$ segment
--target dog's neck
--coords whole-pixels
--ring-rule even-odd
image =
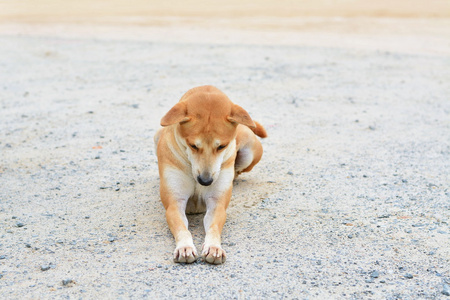
[[[186,152],[186,148],[188,147],[185,142],[181,137],[179,131],[179,124],[175,124],[177,125],[173,125],[173,135],[175,139],[175,141],[179,151],[177,151],[175,152],[181,156],[176,155],[178,159],[182,159],[182,162],[189,164],[190,164],[190,162],[188,156]],[[173,148],[172,151],[174,150]]]

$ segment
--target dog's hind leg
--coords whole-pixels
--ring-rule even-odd
[[[254,166],[259,162],[261,158],[263,153],[263,149],[261,143],[257,137],[257,135],[261,137],[266,137],[267,135],[263,127],[259,123],[255,122],[257,125],[256,133],[249,128],[240,124],[237,129],[236,144],[237,153],[235,161],[235,178],[243,172],[247,172],[251,171]]]
[[[249,147],[244,147],[237,152],[237,154],[235,162],[235,170],[236,174],[239,174],[245,170],[252,164],[254,158],[252,149]]]
[[[235,177],[242,173],[251,171],[254,166],[259,162],[263,154],[263,150],[262,146],[260,142],[254,134],[253,134],[247,138],[249,139],[244,140],[238,145],[238,149],[236,158],[235,163]]]

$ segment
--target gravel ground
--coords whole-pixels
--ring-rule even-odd
[[[338,35],[317,34],[318,42],[269,42],[261,36],[228,32],[211,40],[200,38],[212,35],[209,30],[189,31],[190,39],[179,33],[184,29],[170,28],[155,35],[132,35],[145,29],[101,27],[97,35],[73,34],[62,28],[34,32],[33,28],[2,31],[0,39],[0,299],[86,298],[173,298],[304,299],[449,299],[450,133],[450,52],[446,43],[434,53],[405,45],[401,37],[387,45],[369,44],[367,35],[347,42],[355,46],[340,46]],[[152,138],[163,115],[189,88],[205,84],[216,85],[266,127],[269,137],[262,141],[266,152],[257,168],[237,179],[223,234],[223,245],[229,257],[224,265],[212,266],[200,261],[191,265],[174,264],[172,260],[174,241],[166,223],[159,197],[159,180]],[[195,243],[200,249],[204,235],[201,215],[189,216]],[[298,37],[281,31],[285,39]]]

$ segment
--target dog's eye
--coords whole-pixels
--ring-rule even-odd
[[[216,149],[219,150],[219,151],[223,149],[224,149],[227,145],[221,145]]]
[[[197,146],[195,144],[191,144],[190,147],[194,150],[199,150]]]

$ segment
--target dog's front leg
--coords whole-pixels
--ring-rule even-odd
[[[221,203],[222,201],[214,199],[210,199],[207,203],[207,211],[205,215],[204,222],[205,229],[206,235],[202,250],[202,255],[203,259],[209,263],[214,264],[221,264],[225,262],[226,258],[226,252],[222,249],[221,244],[221,235],[222,229],[226,219],[226,207]]]
[[[188,199],[193,194],[193,185],[184,173],[178,170],[169,169],[165,171],[160,187],[161,199],[166,210],[166,219],[169,227],[176,241],[176,247],[174,253],[174,261],[181,263],[191,263],[195,261],[197,256],[197,251],[193,243],[192,235],[188,230],[188,221],[186,217],[185,211]]]
[[[184,208],[177,205],[169,205],[166,210],[166,216],[167,222],[176,242],[176,247],[174,253],[174,261],[181,263],[191,263],[195,261],[197,256],[197,252],[195,247],[193,243],[192,235],[188,230],[188,224],[186,216],[183,210]]]
[[[221,246],[221,235],[224,224],[226,220],[226,210],[231,199],[232,187],[232,182],[234,174],[234,170],[231,168],[228,170],[223,171],[217,183],[215,183],[215,188],[205,199],[207,210],[204,219],[204,224],[206,235],[202,250],[202,258],[209,263],[214,264],[221,264],[225,262],[226,258],[226,253]]]

